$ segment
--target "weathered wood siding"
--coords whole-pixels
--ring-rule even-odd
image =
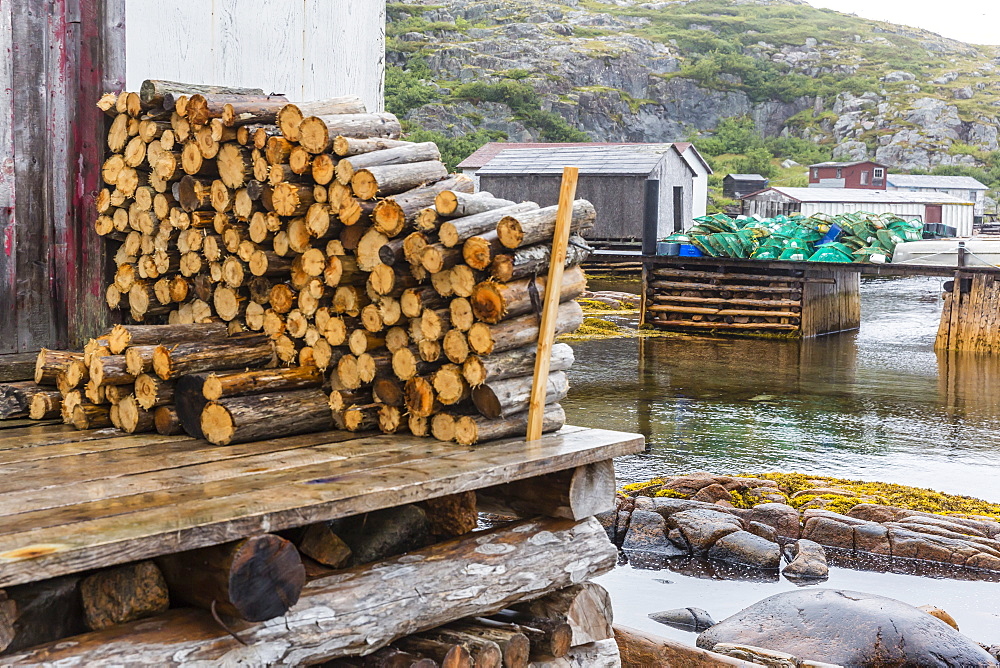
[[[30,351],[46,346],[78,343],[102,326],[106,310],[102,304],[104,254],[92,230],[94,194],[97,190],[105,120],[94,104],[102,91],[119,89],[123,85],[124,0],[21,0],[17,2],[0,2],[0,47],[5,53],[0,69],[0,150],[0,240],[0,354]]]
[[[860,283],[860,272],[851,273],[840,271],[810,269],[803,274],[808,278],[831,279],[836,283],[807,282],[803,285],[802,296],[801,337],[806,338],[859,329],[861,320]]]
[[[136,90],[143,79],[154,78],[209,84],[213,83],[264,88],[266,92],[285,94],[295,102],[347,94],[359,94],[371,110],[383,109],[384,96],[385,0],[179,0],[129,0],[127,8],[128,87]]]

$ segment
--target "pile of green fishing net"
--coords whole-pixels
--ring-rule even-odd
[[[920,221],[908,221],[890,213],[878,214],[859,212],[834,216],[823,214],[785,216],[763,219],[756,216],[740,216],[734,219],[722,213],[695,219],[695,225],[685,232],[669,236],[664,241],[695,245],[705,256],[732,258],[850,263],[873,261],[889,261],[896,245],[901,242],[921,240],[924,226]]]

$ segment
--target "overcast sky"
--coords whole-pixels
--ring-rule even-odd
[[[853,13],[866,18],[890,21],[894,23],[920,27],[954,39],[977,44],[1000,44],[1000,1],[995,0],[808,0],[811,4],[847,13]]]

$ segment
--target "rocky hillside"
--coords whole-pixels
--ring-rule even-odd
[[[413,0],[389,3],[387,104],[414,128],[452,138],[453,160],[488,140],[506,137],[509,141],[671,141],[709,137],[726,117],[750,117],[764,138],[793,138],[776,144],[778,157],[796,157],[807,146],[806,160],[827,156],[846,159],[875,158],[903,171],[977,170],[1000,182],[1000,49],[961,43],[924,31],[815,8],[797,0],[677,0],[670,2],[638,2],[634,0]]]

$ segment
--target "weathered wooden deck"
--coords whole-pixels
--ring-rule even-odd
[[[510,439],[469,447],[406,436],[365,435],[335,431],[220,447],[185,436],[127,435],[112,429],[79,432],[59,424],[23,426],[27,421],[0,423],[0,586],[8,586],[230,541],[260,532],[269,532],[551,473],[642,451],[643,439],[638,435],[568,426],[533,443]]]

